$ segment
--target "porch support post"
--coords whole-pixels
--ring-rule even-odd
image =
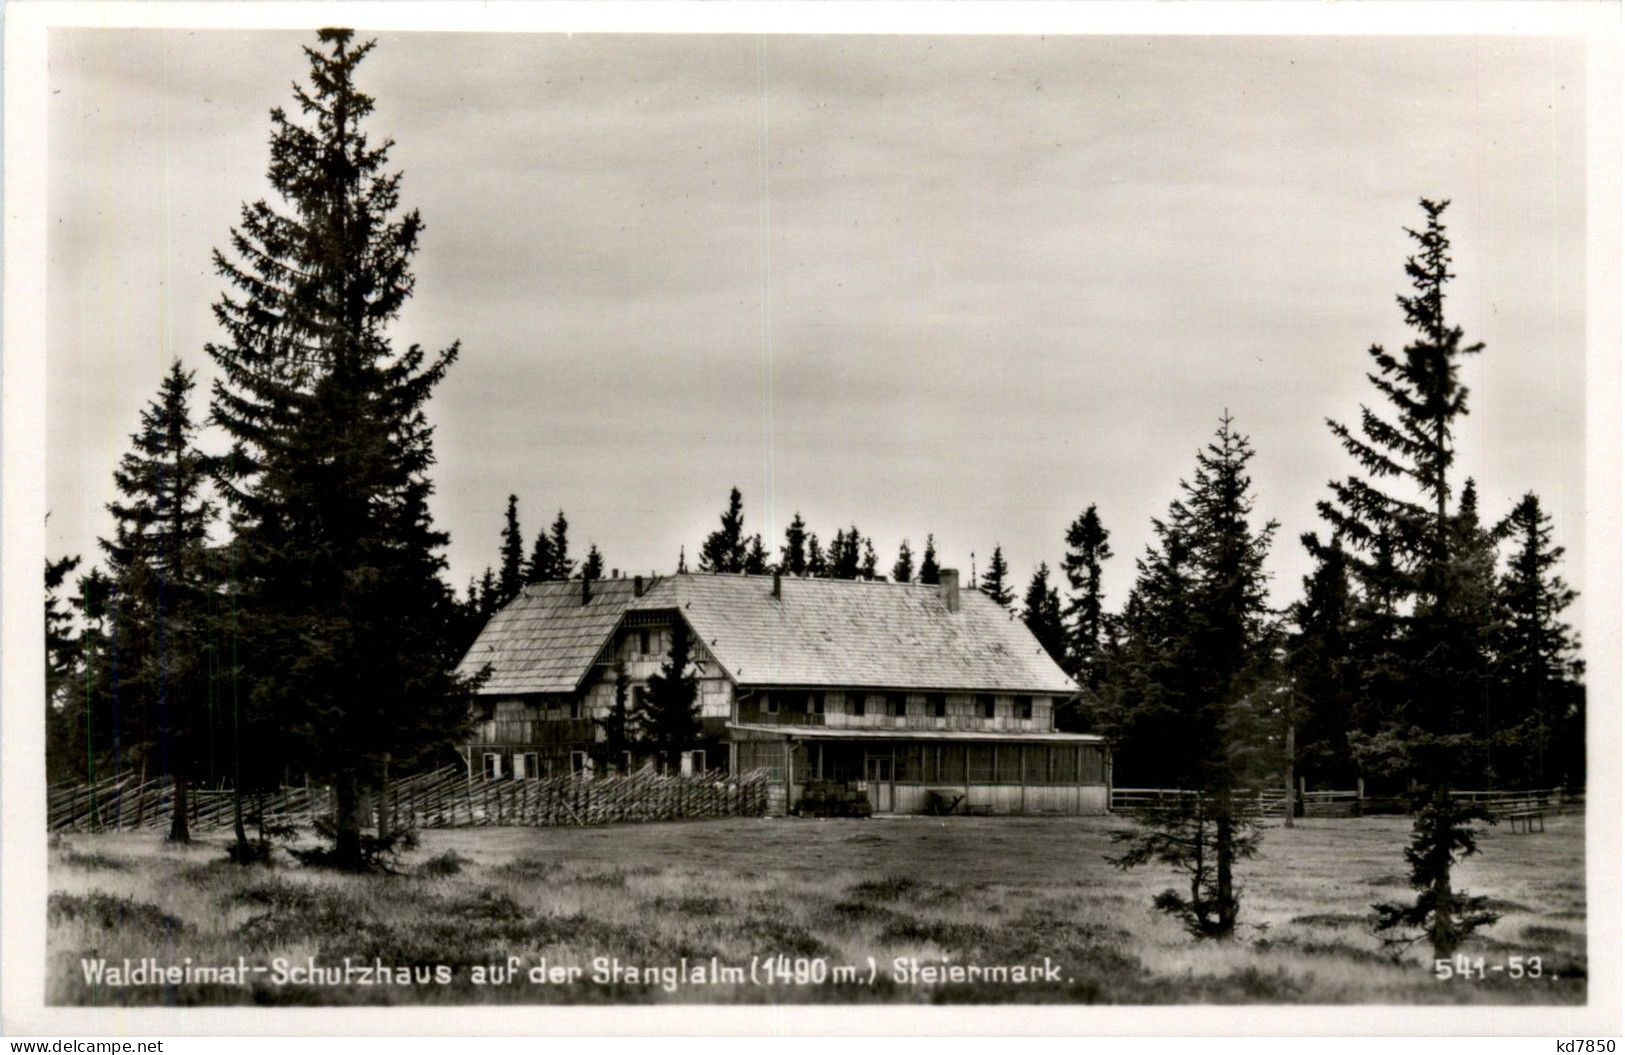
[[[1028,768],[1028,754],[1033,745],[1023,743],[1018,745],[1019,774],[1020,784],[1020,807],[1019,812],[1025,814],[1027,806],[1027,780],[1026,775]]]
[[[784,741],[784,762],[786,805],[787,813],[792,808],[791,800],[793,780],[792,776],[793,760],[793,749],[791,736],[786,735]]]
[[[891,809],[893,813],[898,812],[896,793],[896,744],[894,743],[889,746],[890,757],[889,770],[890,793]]]

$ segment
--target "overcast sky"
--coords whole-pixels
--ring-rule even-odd
[[[1114,604],[1128,592],[1136,556],[1226,407],[1254,442],[1259,511],[1283,524],[1270,564],[1279,603],[1291,600],[1308,565],[1295,536],[1318,527],[1313,505],[1351,465],[1324,426],[1368,401],[1366,346],[1407,340],[1396,302],[1418,196],[1447,197],[1458,272],[1449,312],[1488,351],[1465,370],[1472,415],[1458,439],[1491,516],[1532,488],[1550,505],[1582,590],[1584,291],[1583,52],[1569,41],[1535,38],[848,37],[447,35],[387,33],[359,76],[379,101],[371,131],[394,137],[405,202],[425,217],[416,296],[395,330],[401,343],[463,344],[463,357],[435,396],[437,522],[451,533],[451,576],[460,585],[496,559],[505,495],[517,493],[527,537],[563,507],[578,557],[592,541],[624,572],[671,571],[682,543],[693,557],[736,484],[744,491],[747,527],[777,543],[796,509],[822,538],[855,521],[890,565],[900,539],[935,534],[944,566],[982,566],[1000,542],[1022,587],[1037,561],[1059,562],[1068,521],[1097,502],[1118,554],[1106,576]],[[50,60],[48,549],[88,554],[110,525],[111,469],[172,356],[212,377],[202,346],[218,334],[209,309],[223,287],[208,263],[246,201],[264,195],[270,107],[289,104],[306,34],[54,30]]]

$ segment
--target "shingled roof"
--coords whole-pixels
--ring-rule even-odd
[[[589,603],[582,605],[580,580],[547,582],[524,586],[521,595],[493,615],[459,665],[458,674],[473,676],[489,663],[492,672],[481,693],[567,693],[575,690],[634,597],[634,581],[630,579],[595,580]]]
[[[568,692],[579,686],[624,611],[678,611],[736,685],[1073,694],[1078,686],[1051,660],[1021,621],[976,589],[961,589],[958,612],[951,612],[939,587],[933,585],[783,577],[778,598],[773,597],[772,576],[694,574],[656,580],[639,599],[629,579],[598,581],[590,604],[580,605],[580,582],[537,584],[492,618],[461,666],[469,674],[488,661],[494,670],[484,693]]]
[[[950,612],[939,586],[872,581],[783,577],[779,599],[772,596],[772,576],[683,575],[665,579],[633,604],[634,609],[677,608],[736,685],[765,686],[1071,693],[1078,687],[1056,666],[1021,621],[976,589],[961,589],[959,612]]]

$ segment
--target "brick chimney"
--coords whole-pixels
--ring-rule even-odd
[[[644,580],[642,575],[636,575],[633,577],[634,591],[634,598],[641,598],[644,593]]]
[[[939,590],[949,612],[958,612],[960,608],[960,598],[959,573],[957,569],[944,568],[939,570]]]
[[[781,599],[781,589],[782,571],[776,566],[773,571],[772,580],[772,596],[776,599]]]

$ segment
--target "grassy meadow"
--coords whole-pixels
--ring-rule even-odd
[[[1501,918],[1463,951],[1486,965],[1485,979],[1437,981],[1425,946],[1393,960],[1369,932],[1370,903],[1410,896],[1402,876],[1406,818],[1318,819],[1268,829],[1260,857],[1241,866],[1243,930],[1231,943],[1196,943],[1150,902],[1174,878],[1159,867],[1122,872],[1106,864],[1118,818],[888,818],[864,820],[741,819],[601,828],[430,830],[394,876],[354,877],[302,869],[285,857],[277,866],[240,868],[225,861],[219,834],[182,849],[165,847],[154,833],[74,835],[52,839],[49,878],[47,999],[57,1004],[711,1002],[1584,1003],[1586,983],[1584,831],[1581,815],[1548,817],[1547,832],[1527,835],[1490,827],[1459,877],[1472,892],[1490,895]],[[86,957],[176,964],[321,965],[445,965],[450,979],[408,984],[273,984],[267,971],[240,985],[205,981],[121,988],[87,983],[81,961]],[[940,984],[892,978],[894,959],[986,965],[1042,964],[1046,955],[1058,970],[1058,979]],[[621,973],[607,984],[591,979],[594,958],[640,969],[693,966],[700,982]],[[473,966],[504,964],[521,957],[521,974],[505,984],[475,984]],[[1541,957],[1541,977],[1516,979],[1489,969],[1514,957]],[[756,981],[712,975],[712,963],[748,968],[756,956]],[[556,974],[527,977],[543,960]],[[856,966],[855,980],[834,969]]]

